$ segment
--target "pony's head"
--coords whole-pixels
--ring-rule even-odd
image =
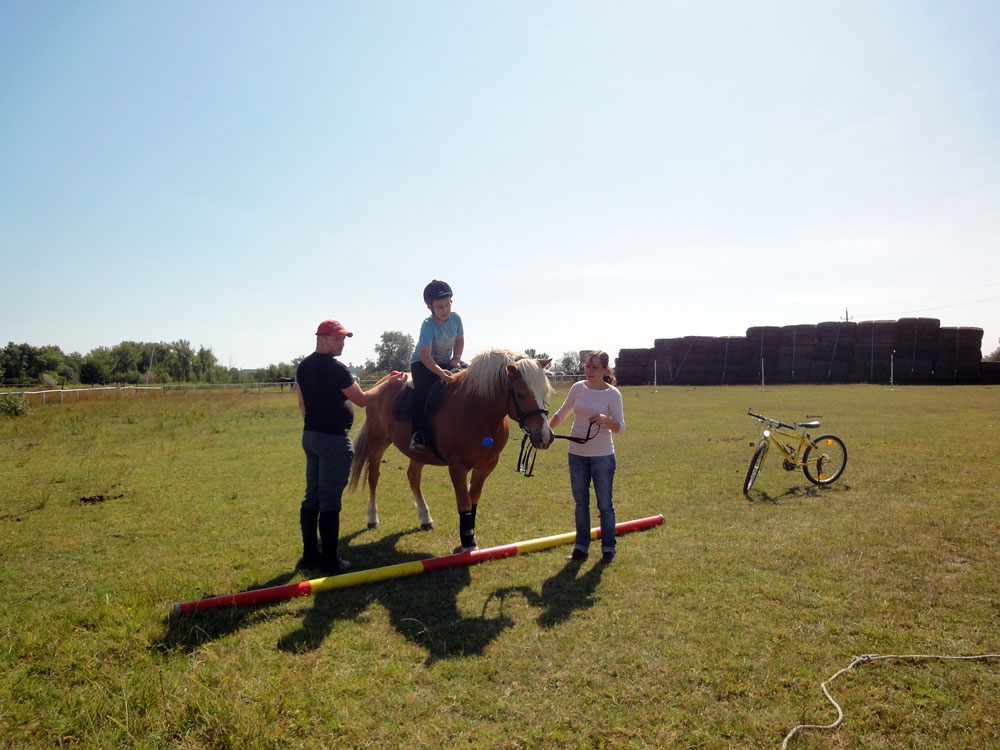
[[[500,349],[490,349],[478,354],[473,358],[464,374],[464,380],[471,392],[477,396],[489,399],[506,398],[508,413],[529,436],[535,448],[547,448],[553,441],[552,433],[548,425],[546,403],[553,389],[544,370],[551,360],[533,360],[521,353]]]

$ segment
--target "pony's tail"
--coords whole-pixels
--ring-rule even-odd
[[[354,449],[354,456],[352,462],[349,482],[348,487],[351,492],[356,491],[361,475],[368,468],[370,454],[368,437],[367,433],[368,424],[367,420],[353,441]]]

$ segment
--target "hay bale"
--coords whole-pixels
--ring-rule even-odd
[[[853,382],[888,383],[890,378],[893,352],[896,339],[896,321],[866,321],[858,323],[854,349],[854,355],[850,377]]]
[[[821,323],[816,326],[816,346],[809,372],[811,382],[822,383],[827,382],[844,383],[850,381],[852,365],[854,357],[854,347],[857,331],[857,323],[838,321]]]
[[[983,330],[979,328],[942,328],[939,333],[938,346],[935,362],[933,382],[944,384],[971,384],[979,381],[982,360],[981,349]]]

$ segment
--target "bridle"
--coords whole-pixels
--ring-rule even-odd
[[[532,477],[537,450],[529,440],[530,436],[526,430],[522,440],[518,461],[517,471],[527,477]],[[582,438],[570,436],[556,435],[553,432],[553,439],[564,439],[579,444],[585,443],[596,437],[600,430],[600,426],[595,422],[591,422],[588,426],[586,438]],[[591,430],[595,427],[598,429],[592,435]]]
[[[524,434],[522,439],[516,471],[527,477],[533,476],[533,471],[536,455],[536,449],[530,439],[530,434],[524,423],[529,418],[540,414],[546,417],[549,413],[548,409],[540,408],[527,412],[521,409],[513,389],[513,377],[508,382],[508,402],[513,402],[515,412],[517,416],[518,424]],[[553,439],[563,439],[580,444],[585,443],[594,438],[600,432],[600,426],[592,422],[588,427],[586,438],[556,435],[553,432]],[[592,435],[590,430],[596,426],[597,431]],[[523,377],[518,373],[518,378]]]
[[[517,416],[518,426],[527,434],[527,429],[523,423],[529,418],[540,414],[544,416],[548,415],[549,411],[543,408],[539,408],[528,412],[522,410],[514,392],[513,383],[514,378],[510,378],[508,384],[508,403],[513,403],[515,412]],[[519,373],[518,378],[523,378]]]

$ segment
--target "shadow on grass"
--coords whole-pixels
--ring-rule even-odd
[[[362,620],[370,606],[377,603],[388,611],[391,624],[403,637],[427,651],[429,663],[451,657],[479,654],[505,630],[513,625],[513,621],[502,614],[493,618],[485,616],[467,617],[458,612],[458,595],[472,580],[467,566],[436,571],[431,575],[419,575],[321,592],[310,597],[312,606],[305,608],[301,626],[280,639],[276,645],[282,652],[299,653],[319,649],[339,620]],[[153,647],[158,650],[191,652],[201,645],[275,617],[288,617],[287,609],[276,610],[282,601],[247,607],[169,615],[164,635]],[[396,548],[401,537],[421,531],[414,529],[361,544],[353,544],[362,531],[341,539],[340,552],[351,561],[354,571],[427,559],[429,555],[399,553]],[[292,570],[266,582],[249,586],[247,590],[283,585],[298,575]]]
[[[513,625],[513,621],[502,615],[492,618],[483,615],[472,617],[465,616],[458,610],[458,596],[471,580],[468,566],[435,571],[429,575],[419,575],[383,581],[369,586],[320,592],[314,598],[314,605],[305,612],[300,628],[279,640],[278,649],[298,653],[320,647],[338,620],[358,620],[371,604],[379,604],[387,611],[391,625],[407,640],[427,651],[428,665],[442,659],[479,654],[505,630]],[[428,555],[400,554],[394,550],[401,535],[393,535],[369,544],[352,545],[346,553],[356,569],[367,569],[386,564],[388,558],[393,564],[428,559]]]
[[[501,618],[505,599],[512,594],[521,595],[533,607],[543,609],[536,619],[540,627],[551,628],[569,619],[573,613],[590,608],[596,603],[595,592],[600,582],[605,566],[599,563],[589,568],[583,575],[579,575],[582,566],[580,562],[568,561],[563,569],[543,583],[540,593],[527,586],[509,587],[496,590],[487,601],[494,598],[499,599]]]
[[[783,500],[798,498],[820,498],[830,493],[841,493],[850,491],[850,486],[844,483],[827,486],[808,485],[790,487],[779,494],[773,495],[764,490],[755,488],[745,495],[749,502],[765,502],[773,504],[777,504]]]

